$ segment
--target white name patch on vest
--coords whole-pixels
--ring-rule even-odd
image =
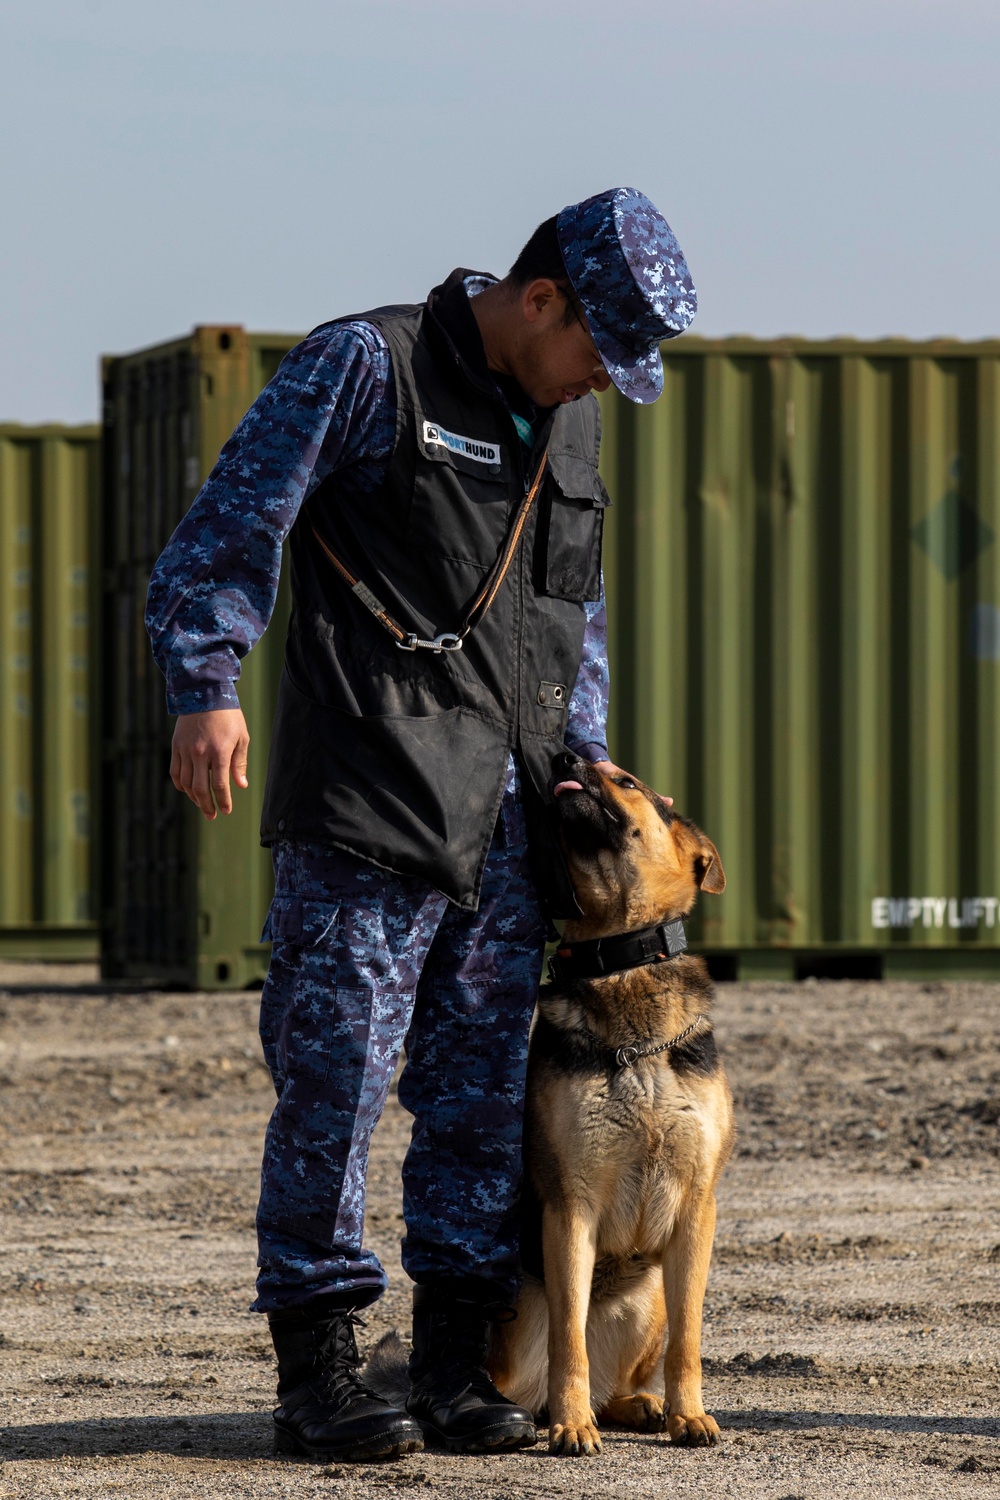
[[[453,433],[434,423],[423,421],[423,441],[424,445],[439,444],[455,453],[476,461],[493,466],[498,466],[501,462],[501,447],[496,444]]]

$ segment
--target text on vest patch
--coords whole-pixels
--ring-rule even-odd
[[[451,451],[470,459],[490,465],[499,465],[501,461],[501,449],[499,445],[450,432],[436,424],[424,420],[423,425],[423,441],[425,445],[436,444],[443,445]]]

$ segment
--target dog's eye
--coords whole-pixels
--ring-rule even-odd
[[[637,784],[630,778],[623,776],[615,778],[615,783],[621,787],[628,789],[637,789]]]

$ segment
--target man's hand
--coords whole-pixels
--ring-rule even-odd
[[[232,811],[230,774],[238,787],[248,787],[247,762],[249,736],[242,709],[216,710],[178,716],[173,737],[170,775],[175,787],[186,794],[210,821],[216,819],[216,808],[225,815]]]
[[[598,761],[593,763],[597,769],[606,775],[622,775],[631,776],[632,773],[625,771],[614,763],[609,760]],[[673,798],[668,796],[663,796],[662,799],[668,807],[673,805]]]

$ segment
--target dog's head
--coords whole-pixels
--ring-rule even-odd
[[[725,875],[716,847],[696,825],[672,811],[663,798],[631,776],[617,772],[608,774],[568,753],[558,758],[552,784],[555,811],[566,858],[587,933],[594,936],[623,931],[689,915],[699,890],[718,895],[725,889]]]

